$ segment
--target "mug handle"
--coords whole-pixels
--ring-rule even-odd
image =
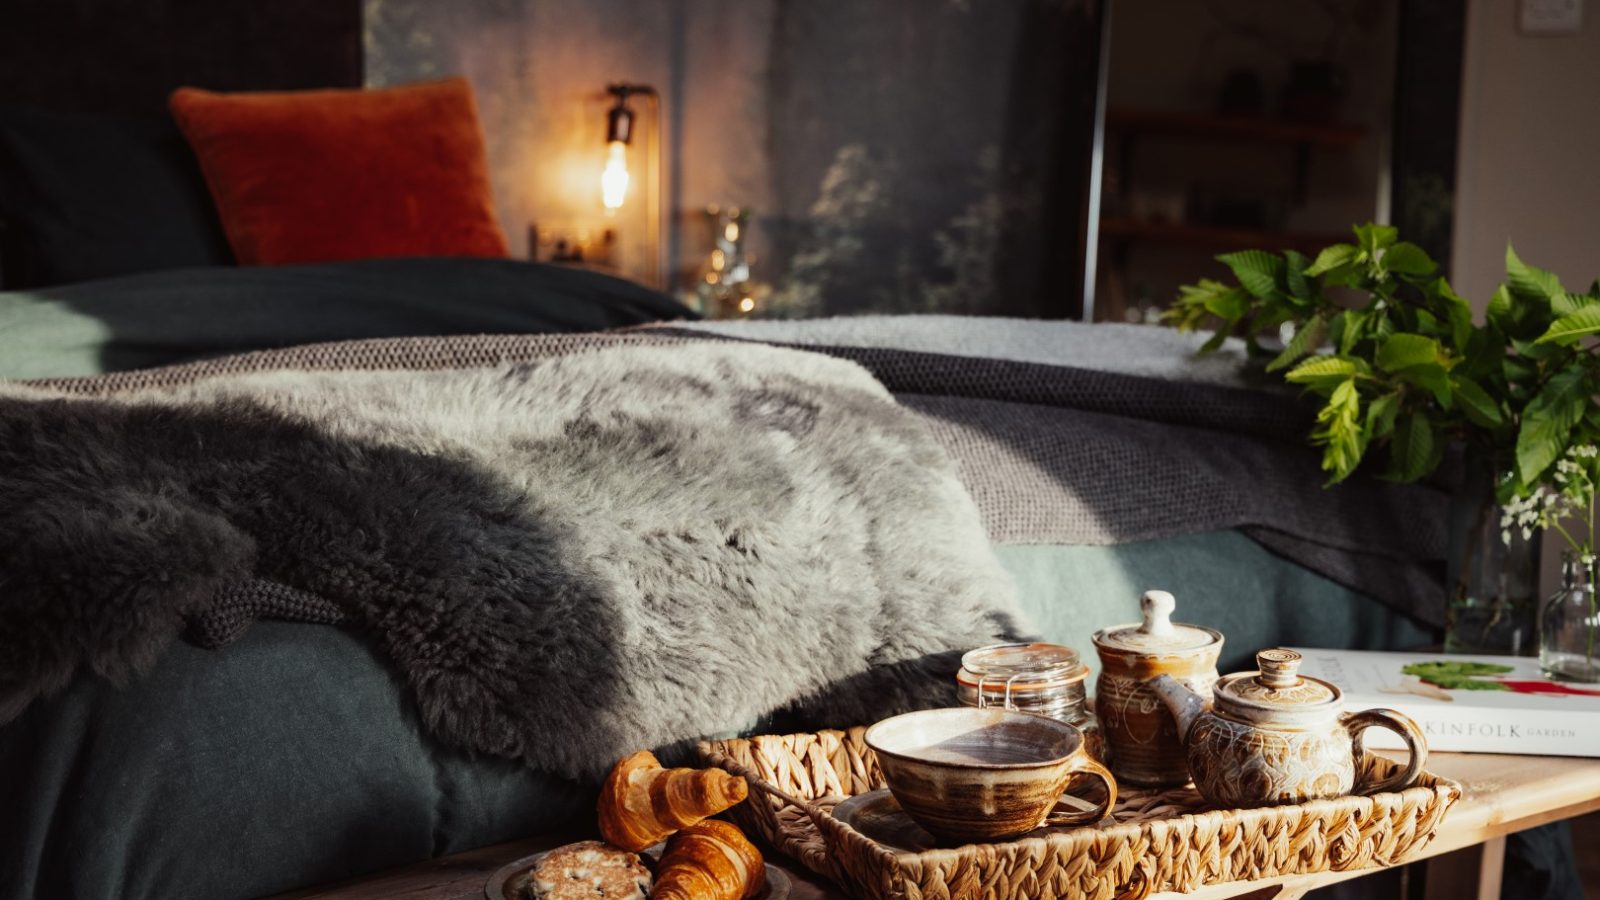
[[[1368,727],[1381,727],[1395,732],[1402,738],[1409,752],[1409,757],[1403,770],[1375,783],[1361,786],[1360,792],[1366,794],[1396,791],[1412,786],[1420,776],[1427,758],[1427,744],[1426,739],[1417,723],[1409,717],[1393,709],[1377,708],[1348,714],[1342,719],[1354,743],[1359,744],[1361,735]]]
[[[1085,774],[1096,776],[1104,783],[1107,793],[1105,801],[1094,808],[1070,813],[1058,813],[1053,811],[1047,815],[1042,825],[1047,826],[1059,826],[1096,824],[1111,813],[1117,798],[1117,786],[1115,778],[1109,770],[1091,757],[1084,751],[1080,751],[1079,757],[1074,761],[1070,771],[1070,775]]]

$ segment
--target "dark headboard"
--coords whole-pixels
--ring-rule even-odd
[[[257,90],[358,86],[363,81],[361,0],[0,0],[0,104],[79,112],[164,115],[167,96],[176,86],[191,85],[220,90]]]

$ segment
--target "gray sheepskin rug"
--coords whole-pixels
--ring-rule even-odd
[[[592,777],[624,753],[726,731],[781,711],[832,724],[864,722],[908,708],[948,704],[959,651],[1020,636],[1019,611],[972,503],[944,452],[866,371],[844,360],[765,346],[709,345],[604,349],[515,368],[426,372],[283,372],[206,381],[183,389],[82,399],[0,385],[0,722],[87,670],[118,681],[138,676],[195,619],[237,585],[259,579],[325,600],[382,648],[413,691],[425,721],[445,741],[571,776]]]

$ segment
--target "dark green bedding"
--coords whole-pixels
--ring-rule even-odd
[[[66,692],[0,729],[0,898],[231,898],[278,892],[558,828],[582,828],[592,822],[590,788],[532,772],[501,760],[468,758],[423,734],[406,690],[357,634],[333,627],[264,622],[222,652],[175,646],[148,677],[121,689],[82,677]],[[1006,546],[996,550],[1018,582],[1025,605],[1047,637],[1087,650],[1088,634],[1103,625],[1135,620],[1139,591],[1161,586],[1177,592],[1183,619],[1219,626],[1229,636],[1224,668],[1240,665],[1259,646],[1280,643],[1392,648],[1427,641],[1428,633],[1391,610],[1270,554],[1240,533],[1226,531],[1110,547]]]
[[[169,270],[20,292],[0,292],[0,378],[21,379],[68,377],[172,364],[261,349],[349,339],[413,336],[591,331],[695,316],[668,296],[631,282],[581,269],[508,260],[424,258],[370,260],[277,267],[222,267]]]

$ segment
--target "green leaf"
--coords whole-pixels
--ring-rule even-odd
[[[1390,335],[1380,346],[1374,360],[1379,369],[1386,371],[1393,372],[1412,367],[1437,362],[1440,356],[1440,347],[1435,339],[1420,335],[1402,332]]]
[[[1310,260],[1305,256],[1297,251],[1291,249],[1284,251],[1285,268],[1284,282],[1288,295],[1292,298],[1302,300],[1313,300],[1316,296],[1313,282],[1307,278],[1307,270]]]
[[[1401,405],[1401,394],[1397,391],[1379,396],[1369,404],[1365,420],[1366,438],[1369,442],[1388,436],[1393,430],[1396,418]]]
[[[1472,423],[1484,428],[1497,429],[1503,426],[1506,421],[1504,414],[1499,405],[1480,384],[1459,374],[1452,373],[1451,378],[1456,405]]]
[[[1345,266],[1353,264],[1361,251],[1358,246],[1347,244],[1336,244],[1322,249],[1313,263],[1305,271],[1305,275],[1315,277]]]
[[[1504,376],[1508,382],[1517,383],[1532,381],[1538,377],[1538,371],[1536,363],[1519,357],[1507,355],[1503,359],[1501,365]]]
[[[1207,311],[1228,323],[1228,330],[1248,311],[1249,299],[1245,294],[1237,289],[1230,289],[1224,292],[1212,294],[1205,298],[1203,305]]]
[[[1398,421],[1390,445],[1390,466],[1385,476],[1401,482],[1413,482],[1428,474],[1436,464],[1434,434],[1432,424],[1424,413],[1415,412]]]
[[[1365,440],[1360,424],[1360,397],[1353,377],[1340,381],[1331,392],[1327,403],[1319,412],[1312,440],[1324,448],[1322,469],[1333,474],[1327,484],[1332,485],[1345,479],[1355,470],[1364,452]]]
[[[1239,290],[1211,279],[1202,279],[1198,284],[1184,285],[1179,288],[1179,294],[1171,306],[1162,316],[1165,320],[1174,322],[1180,330],[1188,331],[1198,327],[1206,318],[1208,314],[1207,303],[1215,296]]]
[[[1600,303],[1600,299],[1586,294],[1578,294],[1570,292],[1565,292],[1558,297],[1552,298],[1551,305],[1552,312],[1558,316],[1567,316],[1581,309]]]
[[[1213,333],[1213,335],[1199,347],[1199,353],[1208,353],[1213,352],[1222,346],[1229,335],[1229,330],[1220,328]]]
[[[1535,342],[1539,344],[1556,343],[1565,346],[1573,344],[1583,338],[1600,332],[1600,302],[1584,307],[1561,317]]]
[[[1506,340],[1498,330],[1490,327],[1472,329],[1465,344],[1460,350],[1460,364],[1451,371],[1487,385],[1498,385],[1505,381],[1503,363],[1508,358]]]
[[[1284,376],[1286,381],[1304,385],[1320,393],[1329,393],[1340,384],[1358,374],[1364,374],[1364,365],[1356,360],[1335,356],[1316,356],[1301,363]]]
[[[1253,296],[1262,299],[1272,299],[1281,296],[1279,282],[1285,271],[1285,262],[1281,257],[1259,250],[1245,250],[1216,256],[1217,260],[1229,266],[1242,287]]]
[[[1439,318],[1427,310],[1420,308],[1409,309],[1415,320],[1415,326],[1414,331],[1431,336],[1450,337],[1449,331],[1441,326]]]
[[[1528,404],[1523,414],[1516,445],[1518,474],[1524,484],[1534,485],[1540,476],[1566,449],[1566,443],[1574,425],[1579,421],[1590,402],[1592,391],[1585,370],[1572,368],[1557,372]]]
[[[1481,679],[1474,676],[1508,674],[1514,671],[1514,667],[1497,664],[1466,661],[1431,661],[1408,664],[1402,667],[1402,672],[1442,688],[1452,689],[1503,691],[1511,689],[1501,682]]]
[[[1505,331],[1510,331],[1513,302],[1510,291],[1507,285],[1503,284],[1496,289],[1489,302],[1486,309],[1486,320],[1498,326]]]
[[[1538,361],[1548,360],[1561,356],[1566,352],[1561,346],[1551,343],[1542,343],[1532,340],[1528,341],[1513,339],[1508,342],[1519,356],[1529,360]]]
[[[1394,244],[1398,237],[1398,230],[1391,226],[1369,223],[1365,225],[1354,226],[1353,229],[1361,249],[1366,251],[1369,257],[1375,257],[1378,251]]]
[[[1554,274],[1528,265],[1519,258],[1510,244],[1508,244],[1506,254],[1507,285],[1514,298],[1524,300],[1536,300],[1548,302],[1565,293],[1558,278]]]
[[[1403,380],[1429,390],[1442,408],[1449,410],[1453,405],[1453,397],[1447,369],[1437,363],[1426,363],[1400,369],[1395,373]]]
[[[1266,371],[1274,372],[1285,368],[1317,348],[1326,337],[1328,330],[1328,322],[1324,314],[1320,312],[1297,328],[1292,338],[1285,346],[1283,351],[1266,366]]]
[[[1465,350],[1469,344],[1474,327],[1472,306],[1466,300],[1458,295],[1445,278],[1437,278],[1423,287],[1424,291],[1438,306],[1449,323],[1452,342],[1452,346],[1459,350]]]
[[[1373,315],[1370,310],[1349,310],[1340,315],[1341,326],[1338,330],[1337,345],[1340,353],[1346,355],[1351,354],[1356,346],[1365,336]]]
[[[1410,242],[1399,242],[1388,248],[1381,257],[1381,263],[1389,272],[1421,276],[1432,274],[1437,268],[1437,263],[1420,247]]]

